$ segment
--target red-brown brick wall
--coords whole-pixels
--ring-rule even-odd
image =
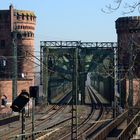
[[[140,25],[140,15],[139,17],[134,17],[136,16],[132,17],[122,17],[117,19],[116,22],[116,27],[118,42],[118,47],[119,51],[118,55],[119,61],[119,66],[123,66],[123,68],[126,70],[122,72],[126,73],[122,76],[125,81],[126,79],[126,92],[122,94],[126,94],[126,99],[123,100],[127,100],[129,92],[129,80],[128,82],[129,74],[128,76],[130,67],[133,66],[133,74],[134,78],[133,83],[133,105],[137,105],[140,104],[140,96],[139,94],[140,90],[139,86],[140,70],[140,62],[139,64],[140,56],[140,51],[136,50],[136,48],[138,48],[139,47],[135,45],[135,47],[131,45],[135,44],[140,44],[140,29],[139,31]],[[136,57],[133,62],[134,64],[132,65],[130,59],[130,55],[134,56],[133,57],[133,59],[135,55]],[[133,50],[132,52],[131,47],[135,48],[135,50],[134,52]],[[123,69],[121,67],[119,68]],[[138,78],[137,79],[137,80],[134,79]],[[131,66],[129,65],[131,64]]]
[[[12,81],[2,81],[1,79],[0,84],[0,92],[1,96],[4,95],[6,95],[8,98],[8,102],[12,102]],[[29,87],[34,85],[33,81],[17,81],[17,94],[20,94],[21,90],[25,89],[25,90],[29,92]]]
[[[135,106],[140,105],[140,87],[138,86],[140,86],[139,82],[140,82],[139,80],[135,80],[134,78],[133,83],[133,105]],[[126,83],[127,89],[126,87],[127,91],[127,98],[128,100],[129,90],[129,80],[127,80]]]

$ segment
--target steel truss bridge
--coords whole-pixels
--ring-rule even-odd
[[[80,81],[79,85],[82,93],[81,92],[82,97],[81,101],[83,104],[84,100],[84,90],[87,73],[91,72],[92,73],[99,74],[99,70],[101,75],[105,77],[106,77],[106,75],[105,71],[110,71],[112,70],[108,67],[114,66],[114,50],[117,50],[117,43],[115,42],[91,42],[71,41],[41,41],[40,44],[40,48],[41,64],[40,62],[41,68],[41,83],[43,83],[44,87],[44,92],[48,97],[48,84],[53,87],[58,83],[69,81],[70,82],[74,81],[74,79],[73,78],[78,76],[79,81]],[[114,72],[114,68],[113,67],[112,72]],[[106,69],[102,68],[106,66]],[[74,77],[73,73],[75,73]],[[114,75],[111,76],[114,77]]]
[[[114,77],[114,58],[117,48],[117,43],[115,42],[92,42],[70,41],[41,41],[40,44],[40,58],[41,64],[40,62],[41,68],[41,83],[43,83],[44,92],[47,98],[49,98],[48,95],[48,90],[52,90],[48,88],[48,86],[53,88],[62,84],[69,82],[73,83],[73,81],[77,81],[80,90],[81,98],[81,102],[83,105],[85,98],[85,83],[88,72],[92,73],[92,74],[95,79],[94,75],[100,75],[105,78],[108,77]]]
[[[96,77],[96,75],[103,76],[109,78],[112,76],[106,76],[107,72],[111,73],[114,78],[113,83],[114,84],[113,91],[115,93],[113,99],[114,97],[114,103],[116,99],[117,87],[117,67],[116,69],[117,63],[117,43],[115,42],[92,42],[70,41],[41,41],[40,44],[40,52],[41,78],[41,82],[43,85],[43,90],[45,94],[47,99],[51,98],[49,97],[53,90],[58,91],[58,87],[61,87],[69,82],[72,86],[72,131],[72,138],[76,137],[77,133],[77,105],[79,104],[83,104],[85,101],[85,85],[87,78],[87,74],[90,73],[88,72],[93,73],[93,77]],[[111,71],[110,67],[114,67]],[[79,95],[81,95],[81,99],[79,99]],[[95,81],[94,86],[96,86],[96,82]]]

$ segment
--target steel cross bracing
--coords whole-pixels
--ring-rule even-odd
[[[117,47],[117,43],[115,42],[81,42],[81,47],[93,47],[97,48],[95,47],[100,48],[113,48]]]
[[[117,47],[117,42],[88,42],[74,41],[40,41],[40,46],[43,47],[78,47],[76,46],[83,47],[91,47],[106,48],[113,48]]]
[[[40,44],[41,47],[58,47],[56,48],[61,47],[59,48],[64,47],[75,47],[80,46],[80,41],[41,41]]]

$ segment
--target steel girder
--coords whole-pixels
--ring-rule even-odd
[[[71,47],[78,47],[76,46],[82,47],[86,47],[91,48],[89,47],[94,48],[92,47],[97,48],[113,48],[117,47],[117,42],[88,42],[74,41],[40,41],[40,46],[43,47],[55,47],[59,48],[57,47],[63,48],[68,47],[66,48]]]

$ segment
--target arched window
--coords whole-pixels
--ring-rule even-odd
[[[29,15],[27,13],[26,17],[28,21],[29,19]]]
[[[30,32],[28,32],[28,37],[30,37]]]
[[[23,35],[25,38],[27,35],[25,31]]]
[[[32,32],[30,32],[30,37],[32,37]]]
[[[17,12],[17,20],[20,20],[20,16]]]
[[[30,19],[32,22],[32,16],[31,14]]]
[[[22,14],[22,20],[24,20],[24,14]]]
[[[35,20],[35,16],[33,16],[33,22]]]

